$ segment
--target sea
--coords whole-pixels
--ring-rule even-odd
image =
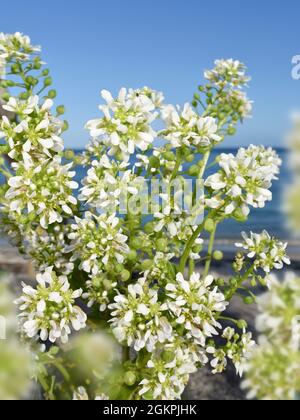
[[[261,209],[251,209],[251,212],[248,221],[242,224],[232,220],[225,221],[219,228],[218,233],[218,239],[231,240],[240,238],[241,231],[247,231],[260,232],[265,229],[271,234],[283,240],[288,240],[293,237],[286,223],[286,219],[283,206],[285,194],[286,190],[292,179],[292,174],[289,168],[289,151],[285,149],[276,149],[283,162],[279,179],[278,181],[274,181],[272,189],[273,197],[272,202],[268,202],[265,208]],[[236,154],[237,149],[224,149],[218,148],[211,154],[211,163],[215,160],[218,154],[223,153],[231,153]],[[85,168],[78,167],[75,180],[79,183],[85,175]],[[207,175],[209,175],[215,171],[216,167],[208,169]],[[80,150],[76,150],[75,153],[80,153]],[[1,176],[0,178],[0,185],[1,183]]]

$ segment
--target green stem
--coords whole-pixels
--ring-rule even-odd
[[[208,257],[205,265],[204,274],[203,273],[204,279],[209,273],[209,272],[213,255],[214,242],[215,240],[216,232],[218,224],[216,223],[213,231],[211,232],[210,237],[208,251],[207,257]]]
[[[196,229],[191,237],[187,243],[186,247],[184,251],[181,259],[179,265],[179,273],[180,271],[183,275],[185,270],[186,264],[188,259],[192,248],[197,238],[198,238],[202,231],[204,227],[204,222],[200,225],[199,225],[197,229]]]
[[[171,177],[171,182],[175,179],[177,175],[181,164],[181,160],[179,150],[177,150],[176,155],[176,163],[173,171]]]
[[[189,277],[191,277],[191,276],[195,270],[195,261],[192,259],[190,259],[189,262]]]
[[[199,175],[199,179],[202,179],[204,175],[210,156],[211,152],[211,149],[205,153],[203,157],[202,167],[200,172]]]
[[[231,300],[236,293],[239,288],[240,290],[240,288],[244,282],[245,281],[249,278],[253,271],[253,264],[246,272],[243,276],[238,279],[237,284],[237,285],[229,290],[228,291],[225,296],[226,300],[229,301]]]

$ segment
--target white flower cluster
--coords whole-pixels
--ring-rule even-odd
[[[165,309],[159,301],[158,291],[154,288],[150,288],[147,279],[147,272],[144,277],[139,279],[135,284],[128,286],[128,291],[127,295],[117,295],[114,299],[115,303],[108,305],[112,316],[111,323],[112,329],[117,339],[120,343],[126,343],[130,347],[132,346],[137,352],[146,347],[148,352],[152,352],[158,343],[164,343],[172,339],[172,327],[164,313]]]
[[[219,313],[225,311],[228,304],[225,300],[224,295],[219,290],[217,286],[211,287],[215,280],[211,275],[202,280],[199,273],[193,273],[189,281],[185,280],[182,274],[178,274],[176,278],[176,283],[169,283],[166,287],[168,300],[166,304],[169,310],[176,317],[176,323],[184,328],[185,334],[188,338],[193,337],[196,343],[203,347],[205,347],[207,337],[212,337],[219,334],[217,330],[223,328],[215,318]]]
[[[22,160],[29,164],[32,160],[37,161],[50,158],[54,155],[63,151],[63,141],[60,137],[63,126],[63,121],[51,115],[50,111],[53,106],[53,101],[49,99],[45,100],[41,106],[39,104],[39,96],[33,96],[25,101],[13,97],[9,99],[8,103],[2,106],[6,111],[11,112],[16,116],[16,120],[10,120],[5,116],[2,117],[0,128],[0,138],[6,138],[10,149],[8,154],[11,159],[18,161]]]
[[[49,340],[53,343],[60,339],[63,343],[68,342],[68,337],[71,333],[71,325],[75,331],[85,328],[86,324],[87,316],[78,306],[74,305],[76,300],[83,294],[81,289],[74,291],[70,289],[70,285],[66,276],[57,277],[52,267],[48,267],[44,273],[39,273],[36,278],[38,285],[34,288],[23,283],[23,294],[16,302],[19,306],[21,312],[20,316],[22,323],[22,329],[27,336],[31,338],[39,338],[43,341]]]
[[[210,189],[212,193],[210,198],[206,200],[207,206],[213,208],[223,208],[226,215],[232,215],[237,209],[242,211],[244,216],[248,216],[249,212],[249,206],[256,208],[263,208],[266,202],[272,200],[272,194],[270,190],[272,186],[272,181],[276,179],[279,172],[279,168],[281,161],[275,152],[271,148],[267,149],[262,146],[257,146],[251,145],[248,149],[240,148],[236,157],[232,154],[221,154],[218,160],[221,170],[206,179],[205,186]]]
[[[221,141],[222,137],[218,133],[218,126],[216,120],[211,117],[201,117],[195,112],[189,104],[185,104],[183,110],[177,109],[174,106],[170,105],[163,107],[162,112],[162,118],[165,123],[166,127],[160,134],[171,143],[172,147],[177,148],[185,146],[190,147],[195,147],[197,148],[211,146]]]
[[[283,281],[279,281],[274,275],[270,281],[272,286],[270,291],[258,298],[259,315],[257,316],[256,325],[258,332],[262,334],[259,340],[259,344],[249,359],[246,365],[246,376],[243,384],[243,388],[248,391],[248,398],[251,399],[255,398],[261,400],[295,400],[299,394],[300,390],[300,279],[293,273],[287,273]]]
[[[74,264],[70,260],[70,255],[66,254],[65,249],[69,241],[68,236],[71,231],[71,226],[69,225],[56,223],[47,230],[40,227],[36,229],[32,229],[25,233],[24,232],[23,244],[24,252],[34,260],[35,264],[39,271],[45,271],[46,268],[52,266],[57,274],[70,275],[74,268]]]
[[[156,109],[157,104],[153,102],[152,98],[156,99],[158,95],[154,93],[149,94],[150,91],[136,91],[130,90],[128,93],[125,88],[121,88],[118,96],[115,100],[107,90],[102,91],[102,98],[106,101],[106,105],[100,106],[100,110],[104,113],[104,117],[100,119],[92,120],[87,123],[86,127],[90,132],[92,138],[99,139],[108,149],[108,155],[117,157],[120,160],[128,161],[130,156],[134,153],[136,149],[145,152],[153,142],[157,132],[152,128],[152,124],[158,116]]]
[[[298,399],[300,388],[300,352],[292,348],[286,343],[282,343],[281,346],[275,346],[267,340],[263,340],[254,352],[250,360],[245,367],[245,379],[242,383],[242,387],[247,393],[247,398],[250,400],[254,399],[258,400],[277,401],[281,401],[294,400]]]
[[[300,344],[300,280],[294,273],[290,272],[285,275],[284,281],[279,281],[274,275],[270,275],[269,283],[272,285],[270,291],[257,298],[258,308],[260,313],[257,317],[256,322],[256,326],[258,331],[272,338],[280,336],[283,341],[287,340],[291,342],[291,337],[297,341],[297,335],[299,346]]]
[[[97,217],[88,211],[83,220],[75,216],[75,223],[71,225],[72,231],[69,235],[72,244],[66,248],[66,252],[73,252],[70,262],[79,260],[81,269],[85,272],[95,276],[104,269],[108,268],[109,264],[115,264],[124,262],[125,256],[129,251],[129,247],[126,243],[128,238],[122,232],[120,225],[120,220],[114,214],[110,215],[103,214]]]
[[[31,41],[29,37],[19,32],[12,34],[8,34],[0,33],[0,59],[7,61],[12,59],[16,59],[20,61],[25,61],[29,59],[30,55],[40,52],[40,47],[31,45]]]
[[[290,259],[287,255],[286,250],[288,244],[271,237],[267,231],[263,231],[260,235],[252,232],[250,234],[250,238],[244,231],[242,234],[244,241],[243,243],[236,243],[236,247],[246,250],[248,258],[252,259],[253,261],[254,270],[262,269],[265,273],[269,274],[272,269],[281,270],[285,264],[290,265],[291,263]]]
[[[234,87],[239,87],[245,85],[252,79],[245,75],[246,69],[244,64],[237,60],[229,59],[226,60],[222,59],[215,61],[215,68],[211,70],[205,72],[205,78],[215,85],[222,88],[229,84]]]
[[[189,376],[197,371],[197,368],[191,359],[189,351],[178,348],[174,351],[168,353],[160,351],[154,352],[147,364],[146,378],[141,381],[139,385],[139,396],[141,396],[145,399],[154,400],[158,399],[165,400],[177,400],[181,399],[182,394],[189,380]]]
[[[72,194],[72,190],[78,188],[78,184],[71,179],[75,176],[75,171],[70,171],[72,164],[62,165],[61,158],[57,157],[50,161],[42,161],[42,163],[35,165],[29,165],[19,164],[17,168],[17,176],[11,177],[8,181],[9,188],[5,196],[8,202],[7,206],[9,206],[8,212],[11,219],[21,224],[32,219],[38,220],[42,228],[47,229],[49,225],[62,222],[64,216],[70,217],[77,208],[77,201]]]
[[[252,116],[253,101],[249,100],[248,96],[247,96],[246,92],[238,90],[229,90],[227,95],[223,99],[225,107],[229,107],[235,111],[240,117],[242,119],[248,118]]]

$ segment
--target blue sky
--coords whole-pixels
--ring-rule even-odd
[[[248,94],[255,102],[253,119],[246,122],[236,137],[227,140],[226,146],[253,143],[281,145],[288,125],[289,112],[300,107],[300,81],[291,79],[292,57],[300,53],[300,2],[296,0],[260,1],[215,0],[211,2],[200,0],[116,0],[112,2],[99,0],[54,0],[45,3],[35,0],[2,0],[0,10],[0,31],[7,32],[21,31],[31,36],[33,43],[42,45],[44,59],[50,67],[59,94],[58,102],[66,104],[70,130],[65,136],[67,146],[83,146],[89,137],[82,127],[87,120],[98,116],[99,92],[103,87],[116,93],[120,87],[140,87],[146,85],[164,92],[168,102],[181,104],[190,100],[197,85],[201,82],[203,69],[210,68],[216,58],[236,58],[246,63],[253,78]]]

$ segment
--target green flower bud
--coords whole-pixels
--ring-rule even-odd
[[[130,279],[131,275],[129,271],[127,270],[123,270],[121,274],[121,277],[122,281],[126,282],[127,281]]]
[[[149,160],[150,166],[153,168],[158,168],[160,166],[160,162],[159,158],[155,156],[151,156]]]
[[[198,106],[198,102],[194,100],[193,102],[192,100],[192,106],[195,108],[199,107]]]
[[[243,222],[247,221],[248,220],[248,216],[245,215],[242,211],[242,209],[238,208],[234,211],[233,216],[237,221],[242,223]]]
[[[176,157],[174,153],[170,151],[171,152],[168,152],[164,153],[163,157],[168,161],[175,161],[176,159]]]
[[[236,128],[234,127],[229,127],[227,131],[228,135],[235,135],[236,133]]]
[[[214,250],[213,257],[216,261],[220,261],[223,260],[224,255],[222,251],[216,250],[215,252]]]
[[[213,220],[209,218],[205,221],[204,228],[207,232],[211,233],[213,232],[215,228],[215,224]]]
[[[36,79],[31,76],[27,76],[26,79],[26,83],[31,86],[35,85],[36,83]]]
[[[105,290],[109,291],[113,288],[112,283],[110,280],[106,279],[104,279],[103,282],[103,286]]]
[[[132,262],[137,260],[137,252],[134,250],[132,250],[126,255],[128,260]]]
[[[16,74],[18,73],[20,69],[18,64],[13,64],[11,67],[11,73]]]
[[[36,70],[40,70],[42,66],[41,62],[37,61],[36,61],[33,66],[34,69]]]
[[[63,115],[65,112],[65,107],[62,105],[61,105],[57,107],[56,110],[56,111],[58,115]]]
[[[194,96],[194,98],[196,101],[200,100],[200,95],[197,93],[195,93]]]
[[[144,227],[144,229],[145,233],[150,234],[154,232],[154,226],[153,222],[148,222]]]
[[[69,124],[65,119],[62,129],[63,132],[67,131],[69,127]]]
[[[52,82],[52,77],[46,77],[44,81],[44,86],[48,87],[46,86],[51,86],[53,81]]]
[[[100,288],[102,282],[100,278],[96,277],[92,280],[93,287],[97,289]]]
[[[174,351],[169,350],[165,350],[164,352],[163,350],[162,356],[162,360],[166,363],[170,363],[174,360],[175,356]]]
[[[73,150],[67,149],[69,150],[66,150],[64,154],[66,159],[69,160],[73,160],[75,156],[75,154]]]
[[[244,299],[244,303],[247,305],[251,305],[255,303],[254,299],[252,298],[254,297],[249,296],[245,298]]]
[[[50,90],[48,93],[48,97],[51,99],[52,99],[56,98],[57,94],[56,90],[52,89],[54,90]]]
[[[192,249],[193,253],[199,254],[203,249],[203,246],[201,245],[195,245]]]
[[[190,154],[186,157],[186,161],[190,163],[194,161],[195,157],[194,154]]]
[[[141,265],[141,267],[142,271],[146,271],[150,269],[151,268],[153,263],[152,264],[152,260],[144,260]]]
[[[26,100],[30,97],[30,93],[28,92],[24,92],[20,94],[20,99],[25,100]]]
[[[125,373],[124,378],[124,383],[128,386],[132,386],[137,382],[137,378],[134,372],[130,371],[129,371]]]
[[[42,76],[46,77],[50,74],[50,70],[48,69],[44,69],[42,72]]]
[[[247,322],[244,320],[239,320],[237,323],[238,328],[242,330],[247,328],[248,326]]]
[[[216,282],[219,287],[223,287],[225,284],[225,283],[224,279],[220,278],[216,280]]]
[[[166,251],[168,245],[168,241],[166,239],[162,238],[160,239],[158,239],[156,243],[156,248],[158,252],[162,252]]]
[[[119,264],[116,264],[115,266],[115,270],[117,273],[121,273],[122,272],[124,268],[123,265]]]
[[[230,280],[230,284],[233,288],[237,287],[238,283],[236,279],[237,278],[231,278]]]
[[[10,97],[10,95],[6,92],[1,95],[3,96],[1,96],[4,101],[8,101]]]
[[[132,249],[137,250],[141,249],[143,244],[142,243],[140,239],[141,238],[135,237],[131,239],[130,244],[130,248],[134,248]]]

